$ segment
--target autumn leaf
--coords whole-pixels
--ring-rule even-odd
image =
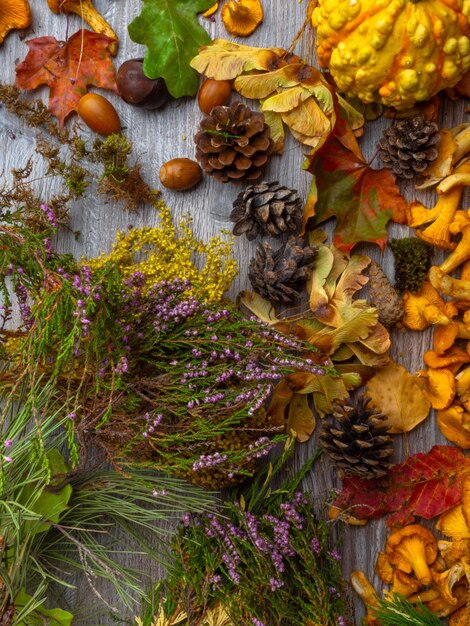
[[[285,50],[278,48],[257,48],[232,42],[222,39],[216,39],[209,45],[205,45],[200,48],[199,54],[192,59],[190,65],[201,74],[217,80],[232,80],[244,73],[255,71],[271,71],[286,63],[282,57],[286,54]]]
[[[314,432],[316,424],[313,412],[309,406],[307,395],[294,394],[289,406],[287,422],[287,432],[295,431],[296,435],[296,438],[299,443],[303,443],[309,440],[310,436]]]
[[[128,26],[128,30],[131,40],[147,47],[143,64],[144,73],[150,78],[163,78],[171,95],[176,98],[196,95],[199,83],[199,79],[196,71],[191,68],[190,62],[201,46],[210,42],[210,37],[197,20],[197,14],[209,8],[213,4],[213,0],[144,0],[141,12]]]
[[[276,151],[282,151],[283,143],[282,122],[286,125],[297,140],[302,143],[316,149],[325,142],[335,125],[338,110],[342,110],[345,118],[351,121],[354,128],[359,128],[364,122],[362,115],[343,99],[339,100],[335,92],[318,69],[302,62],[298,57],[290,58],[285,50],[277,48],[258,48],[236,44],[219,39],[202,49],[199,55],[192,60],[191,65],[210,78],[230,80],[234,79],[234,89],[246,98],[258,100],[276,139]]]
[[[344,146],[336,136],[330,136],[311,158],[308,170],[316,177],[317,197],[315,208],[315,215],[308,225],[313,227],[334,216],[337,220],[334,237],[334,244],[343,251],[348,252],[359,242],[376,242],[383,250],[387,239],[386,225],[390,219],[404,223],[406,203],[395,183],[394,175],[388,169],[372,170],[364,159],[360,158]]]
[[[279,320],[275,314],[275,310],[271,302],[254,291],[242,291],[240,294],[240,300],[241,304],[254,314],[258,319],[271,325],[276,324]]]
[[[462,451],[453,446],[437,445],[428,453],[417,453],[403,463],[393,466],[385,478],[368,480],[348,477],[344,480],[342,490],[330,509],[330,517],[352,516],[357,519],[364,520],[381,517],[389,514],[386,525],[393,527],[413,523],[415,516],[430,519],[446,511],[461,502],[464,478],[470,473],[470,458],[465,456]]]
[[[425,397],[417,383],[415,377],[402,366],[391,360],[388,365],[382,369],[368,382],[366,395],[371,398],[371,406],[383,413],[387,418],[384,424],[389,425],[389,433],[393,434],[409,432],[427,417],[431,408],[429,400]]]
[[[26,41],[29,51],[23,62],[17,66],[15,86],[21,89],[30,90],[44,84],[49,85],[50,91],[48,108],[58,119],[61,128],[66,118],[76,109],[79,101],[90,85],[117,92],[115,80],[115,71],[108,47],[114,40],[104,35],[85,30],[81,30],[71,36],[66,42],[58,41],[52,37],[40,37]]]

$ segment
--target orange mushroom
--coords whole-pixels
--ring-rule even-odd
[[[443,355],[448,349],[452,347],[457,337],[459,329],[456,322],[452,321],[449,325],[439,325],[434,329],[433,342],[434,352],[438,355]]]
[[[261,0],[230,0],[222,7],[222,19],[226,29],[233,36],[245,37],[251,35],[262,21],[264,16]]]
[[[464,606],[452,614],[449,621],[449,626],[468,626],[470,623],[470,605],[466,607]]]
[[[0,8],[0,45],[10,30],[17,29],[25,29],[31,24],[32,18],[32,14],[28,0],[2,0]]]
[[[402,319],[402,324],[411,330],[424,330],[432,324],[448,325],[451,321],[451,317],[445,312],[446,302],[442,299],[437,291],[429,282],[425,281],[422,286],[419,292],[413,293],[406,291],[403,295],[404,315]]]
[[[116,41],[108,46],[110,53],[116,56],[118,44],[118,37],[109,24],[96,9],[93,4],[92,0],[48,0],[48,5],[51,11],[56,14],[63,13],[74,13],[80,16],[95,32],[105,35]]]
[[[429,585],[432,581],[432,575],[429,566],[437,559],[437,543],[435,538],[431,531],[419,524],[413,524],[404,527],[396,531],[389,536],[386,546],[386,552],[391,563],[399,569],[407,574],[414,572],[418,581],[424,585]]]
[[[456,346],[453,346],[444,353],[440,355],[434,350],[426,351],[423,356],[424,363],[431,368],[449,368],[457,364],[459,369],[462,364],[470,362],[470,356],[468,352]]]
[[[456,540],[461,539],[470,539],[470,528],[467,524],[463,511],[463,505],[461,503],[440,515],[435,525],[436,529],[443,533],[443,534]]]
[[[432,407],[437,410],[442,410],[450,407],[455,397],[456,391],[456,385],[455,378],[450,370],[443,368],[441,369],[430,369],[426,371],[422,370],[417,374],[417,382],[424,394],[431,403]]]
[[[365,574],[365,573],[359,570],[356,570],[351,572],[351,584],[353,588],[360,597],[365,605],[367,612],[365,619],[365,624],[368,626],[379,626],[379,622],[374,613],[374,608],[378,606],[378,598],[377,593]]]
[[[450,441],[463,449],[470,449],[470,413],[466,412],[464,408],[455,404],[444,410],[438,411],[436,421],[441,433]]]

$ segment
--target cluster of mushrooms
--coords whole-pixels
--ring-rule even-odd
[[[438,157],[427,171],[425,181],[420,188],[436,185],[438,197],[436,205],[430,210],[417,201],[411,203],[408,210],[408,225],[416,229],[416,236],[437,248],[451,252],[441,264],[432,266],[420,291],[416,293],[405,292],[403,296],[404,312],[402,324],[409,329],[420,331],[434,325],[433,348],[424,353],[424,362],[428,369],[418,372],[417,379],[424,393],[437,413],[437,422],[441,431],[447,439],[464,449],[470,449],[470,210],[459,209],[464,188],[470,184],[470,124],[463,124],[455,128],[442,130]],[[460,272],[459,278],[451,276],[456,270]]]
[[[376,574],[390,587],[385,596],[397,593],[405,597],[412,602],[423,602],[432,612],[441,617],[450,616],[449,626],[467,626],[469,614],[466,605],[469,595],[470,573],[470,475],[464,480],[462,502],[440,516],[434,528],[447,538],[438,540],[431,530],[419,524],[411,524],[393,532],[389,535],[384,552],[379,552],[376,564]],[[367,614],[365,622],[368,626],[378,626],[378,622],[374,614],[374,608],[378,602],[377,593],[363,571],[353,571],[351,578],[353,587],[363,600],[367,608]]]

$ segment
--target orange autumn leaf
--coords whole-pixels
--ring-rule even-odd
[[[113,40],[104,35],[85,30],[81,30],[74,34],[65,42],[58,41],[53,37],[40,37],[28,41],[29,52],[24,60],[16,69],[15,87],[27,90],[34,89],[46,83],[50,89],[48,108],[59,120],[59,126],[62,127],[66,118],[75,110],[81,97],[86,94],[90,85],[117,92],[114,68],[108,46]]]

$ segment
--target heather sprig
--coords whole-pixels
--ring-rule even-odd
[[[206,624],[208,610],[215,606],[223,607],[230,619],[229,624],[284,626],[295,624],[321,624],[325,626],[349,625],[353,623],[337,553],[331,537],[331,526],[315,515],[309,494],[301,491],[293,484],[284,483],[278,489],[265,491],[262,500],[251,499],[251,488],[244,499],[230,499],[222,515],[207,514],[185,515],[182,525],[172,544],[175,556],[175,565],[163,587],[160,608],[168,618],[177,607],[192,617],[192,624]],[[253,509],[247,509],[248,502],[257,502]]]

